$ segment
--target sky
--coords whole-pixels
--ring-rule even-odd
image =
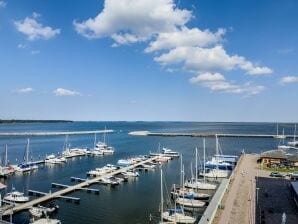
[[[294,0],[230,0],[224,1],[210,0],[76,0],[0,0],[0,119],[62,119],[84,121],[117,121],[121,120],[134,121],[237,121],[278,122],[297,122],[298,72],[298,2]]]

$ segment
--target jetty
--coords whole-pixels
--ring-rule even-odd
[[[149,158],[140,162],[134,164],[130,166],[122,168],[120,168],[112,172],[96,177],[91,179],[87,179],[84,181],[78,184],[70,186],[68,185],[62,185],[66,188],[64,188],[58,191],[45,194],[41,197],[22,204],[16,206],[10,209],[3,212],[3,215],[9,215],[28,209],[33,206],[37,205],[44,202],[58,198],[63,198],[63,195],[88,187],[93,184],[99,183],[103,178],[108,178],[121,173],[135,168],[143,164],[154,161],[159,157],[157,156],[155,157]],[[36,193],[36,191],[31,191],[31,193]],[[61,185],[63,184],[58,184]],[[42,192],[37,192],[40,193]]]
[[[160,132],[140,131],[132,131],[134,132],[129,132],[129,135],[138,136],[152,136],[171,137],[200,137],[215,138],[216,136],[219,137],[228,137],[251,138],[277,138],[277,135],[275,134],[245,134],[221,133],[174,133]],[[292,138],[295,136],[293,135],[284,135],[286,139],[287,138]]]
[[[92,131],[70,131],[52,132],[0,132],[0,136],[49,136],[66,135],[81,135],[96,134],[111,133],[115,131],[113,130],[96,130]]]

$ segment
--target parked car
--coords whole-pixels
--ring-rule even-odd
[[[280,174],[282,173],[276,172],[271,172],[270,176],[273,177],[284,177],[284,175]]]

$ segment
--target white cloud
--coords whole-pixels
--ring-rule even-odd
[[[208,81],[221,81],[225,80],[224,76],[222,74],[218,73],[213,73],[215,74],[208,72],[207,73],[203,73],[198,75],[198,76],[194,77],[193,76],[190,80],[191,83],[203,82]]]
[[[15,90],[14,92],[19,93],[29,93],[34,91],[34,89],[30,87],[25,87],[27,88],[23,88]]]
[[[14,24],[17,30],[27,36],[28,40],[33,41],[39,39],[43,39],[47,40],[52,38],[59,34],[60,34],[61,30],[59,29],[55,29],[49,26],[44,26],[36,20],[41,16],[37,13],[33,13],[32,17],[27,17],[23,20],[15,21]]]
[[[116,43],[121,44],[133,43],[150,39],[152,36],[162,32],[171,32],[176,30],[177,26],[183,26],[189,21],[192,16],[190,11],[178,9],[174,3],[174,0],[105,0],[104,5],[104,9],[94,18],[90,18],[82,22],[74,21],[75,30],[80,34],[88,38],[100,38],[110,36]]]
[[[265,88],[264,86],[260,85],[255,85],[252,83],[248,82],[243,85],[241,85],[226,81],[224,76],[222,74],[218,73],[202,73],[195,77],[193,77],[189,80],[191,84],[195,84],[208,88],[213,92],[224,92],[228,93],[241,94],[245,96],[249,96],[256,95],[262,92]]]
[[[234,93],[241,93],[247,95],[254,95],[263,91],[265,87],[248,82],[243,85],[238,85],[225,79],[220,73],[224,71],[240,70],[249,75],[254,76],[274,73],[271,68],[253,63],[242,56],[227,53],[223,46],[222,46],[226,29],[220,28],[215,32],[207,29],[202,30],[197,27],[188,27],[187,24],[193,17],[192,12],[188,10],[178,8],[175,4],[175,0],[105,0],[103,10],[96,16],[81,22],[73,21],[75,30],[81,35],[89,39],[109,37],[115,41],[112,45],[113,48],[124,44],[132,44],[140,42],[147,42],[148,44],[144,51],[147,53],[154,53],[154,60],[164,66],[166,71],[171,72],[182,66],[186,71],[193,72],[200,75],[189,80],[192,83],[197,83],[214,91],[218,91]]]
[[[247,74],[254,75],[269,74],[273,72],[270,68],[266,67],[259,67],[254,65],[241,56],[235,55],[232,56],[228,55],[222,46],[219,45],[212,48],[190,47],[177,47],[173,49],[168,52],[154,58],[158,62],[164,65],[178,64],[182,64],[186,70],[197,72],[207,72],[220,70],[229,71],[235,69],[240,69],[244,70]]]
[[[79,92],[75,91],[62,88],[58,88],[54,90],[53,93],[57,96],[81,96],[83,95]]]
[[[177,47],[185,47],[189,46],[206,47],[219,42],[222,40],[222,36],[226,33],[225,29],[219,29],[217,32],[213,33],[208,30],[201,31],[200,29],[196,28],[188,29],[187,27],[183,27],[179,30],[177,30],[173,32],[161,33],[159,33],[156,39],[149,44],[149,47],[145,48],[145,52],[150,52],[167,49],[171,49]]]
[[[24,49],[27,48],[27,45],[23,44],[19,44],[16,46],[20,49]]]
[[[0,0],[0,8],[5,8],[7,4],[4,0]]]
[[[284,76],[286,77],[282,77],[280,81],[280,84],[284,85],[294,83],[298,83],[298,76]]]
[[[41,52],[38,50],[32,50],[31,53],[33,55],[39,54]]]

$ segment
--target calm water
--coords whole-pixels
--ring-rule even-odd
[[[196,146],[202,158],[202,138],[178,137],[149,137],[129,136],[127,132],[138,130],[148,130],[154,132],[180,132],[225,133],[245,133],[276,134],[276,124],[264,123],[200,123],[178,122],[75,122],[73,123],[39,124],[0,125],[0,132],[45,131],[68,131],[91,130],[101,130],[105,127],[115,130],[114,134],[109,134],[107,139],[109,144],[115,147],[116,151],[114,155],[102,157],[87,157],[75,158],[60,166],[41,166],[36,172],[26,175],[16,175],[3,181],[9,188],[1,193],[3,194],[13,186],[20,191],[31,189],[47,192],[51,191],[51,183],[56,182],[66,184],[72,184],[69,177],[73,176],[85,178],[88,170],[103,166],[108,163],[116,163],[118,159],[134,155],[142,155],[147,154],[151,151],[157,151],[158,144],[171,148],[182,153],[186,172],[190,174],[190,163],[194,163],[194,150]],[[70,195],[81,198],[81,203],[77,205],[60,200],[55,201],[61,206],[56,216],[63,223],[149,223],[149,214],[157,218],[160,200],[160,173],[158,169],[156,171],[144,173],[136,180],[125,183],[114,189],[105,186],[93,185],[92,188],[97,188],[101,191],[100,195],[88,194],[84,192],[75,192]],[[277,139],[221,138],[220,145],[225,154],[239,154],[243,149],[248,153],[260,152],[277,147]],[[51,136],[47,137],[31,137],[30,156],[35,160],[42,158],[47,154],[62,152],[65,136]],[[26,141],[26,137],[0,137],[0,151],[4,151],[4,144],[8,144],[9,160],[12,165],[23,160]],[[169,187],[174,183],[179,183],[179,178],[180,161],[173,160],[163,167],[166,183]],[[93,147],[94,135],[74,135],[69,137],[69,143],[73,146],[80,146]],[[14,216],[14,223],[28,223],[29,219],[27,211]],[[213,156],[215,145],[215,139],[206,139],[207,146],[206,150],[207,157]],[[280,124],[280,129],[285,128],[286,134],[293,134],[294,124]],[[98,139],[103,138],[99,134]]]

